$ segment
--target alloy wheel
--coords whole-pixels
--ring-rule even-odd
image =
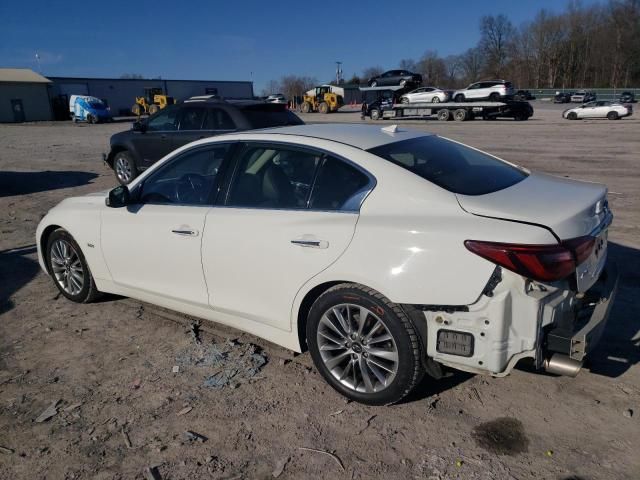
[[[71,244],[67,241],[63,239],[57,239],[51,246],[50,254],[52,271],[55,277],[56,281],[64,291],[73,296],[77,295],[83,290],[85,279],[85,273],[79,255]]]
[[[353,304],[340,304],[332,307],[323,314],[319,323],[316,337],[321,358],[326,368],[342,385],[351,390],[362,393],[372,393],[382,391],[392,383],[398,371],[399,355],[395,340],[387,327],[380,317],[367,308]]]
[[[132,178],[132,172],[130,164],[125,157],[119,156],[115,161],[115,166],[116,174],[119,180],[123,183],[128,183]]]

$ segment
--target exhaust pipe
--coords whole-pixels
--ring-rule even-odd
[[[565,376],[576,377],[582,367],[582,362],[572,359],[566,355],[555,353],[552,356],[545,359],[543,365],[544,369],[548,372],[553,374]]]

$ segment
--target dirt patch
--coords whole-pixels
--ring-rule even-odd
[[[500,455],[515,455],[527,452],[528,450],[529,441],[525,433],[522,422],[514,418],[507,417],[503,417],[495,420],[483,423],[474,428],[473,435],[479,446],[492,453]]]

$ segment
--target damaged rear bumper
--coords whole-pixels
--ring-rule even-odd
[[[491,292],[483,295],[476,303],[457,311],[424,311],[427,324],[427,355],[437,362],[460,370],[496,376],[504,376],[510,373],[518,361],[525,358],[532,359],[536,368],[563,375],[575,375],[580,369],[585,358],[594,348],[602,336],[617,289],[618,277],[616,266],[610,262],[603,270],[597,282],[584,294],[580,294],[569,288],[568,280],[547,285],[531,281],[505,270],[498,270],[499,280]]]

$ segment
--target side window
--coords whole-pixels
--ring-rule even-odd
[[[219,174],[225,157],[230,147],[230,144],[225,144],[195,149],[184,153],[153,173],[143,183],[140,195],[140,203],[169,204],[196,205],[207,205],[211,203],[211,196],[219,181]]]
[[[473,89],[477,89],[480,88],[481,83],[475,83],[477,84],[473,84],[468,87],[469,90]]]
[[[321,153],[277,146],[254,146],[249,144],[241,154],[227,202],[228,206],[267,208],[306,209],[316,169],[322,157]]]
[[[188,131],[199,130],[202,128],[203,121],[206,111],[203,107],[185,107],[181,109],[179,129]]]
[[[343,161],[332,157],[327,157],[320,168],[313,190],[309,208],[319,210],[341,210],[358,211],[362,201],[369,190],[370,179],[364,173]]]
[[[165,108],[154,116],[150,117],[147,123],[147,131],[171,131],[177,129],[177,123],[176,119],[178,110],[174,108]]]
[[[228,113],[224,110],[217,108],[212,108],[208,110],[203,128],[203,129],[208,130],[235,130],[236,126]]]

